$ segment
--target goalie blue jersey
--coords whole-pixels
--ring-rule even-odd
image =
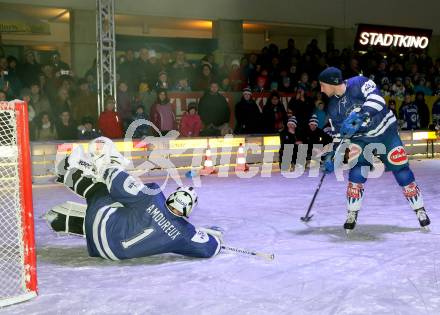
[[[358,133],[353,136],[353,138],[360,141],[371,142],[377,137],[385,135],[390,132],[397,133],[397,120],[392,111],[387,108],[385,101],[375,83],[367,78],[362,76],[356,76],[345,81],[346,86],[346,90],[344,94],[340,96],[332,96],[329,101],[328,108],[329,119],[331,120],[332,128],[332,134],[336,141],[340,141],[340,129],[344,121],[352,111],[359,111],[368,113],[370,118],[363,124]]]
[[[96,193],[86,201],[88,205],[85,220],[85,231],[88,249],[90,256],[106,258],[112,260],[117,260],[148,256],[163,253],[174,253],[188,256],[205,258],[213,256],[220,251],[220,243],[218,239],[201,231],[196,230],[194,226],[185,219],[174,215],[166,207],[165,198],[158,185],[154,183],[145,185],[122,170],[114,168],[109,171],[105,177],[108,190],[104,190]],[[153,194],[151,190],[157,190],[158,194]]]

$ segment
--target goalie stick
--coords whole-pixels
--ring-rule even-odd
[[[232,252],[244,254],[248,255],[261,257],[265,259],[270,261],[274,260],[274,255],[272,252],[271,254],[267,253],[257,252],[239,248],[222,245],[221,248],[223,250],[231,251]]]

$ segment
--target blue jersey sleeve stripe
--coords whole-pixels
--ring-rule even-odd
[[[98,210],[93,223],[93,233],[92,235],[93,241],[99,253],[102,258],[109,259],[103,251],[101,245],[99,241],[99,235],[98,231],[100,222],[105,211],[111,207],[109,206],[105,206]]]
[[[385,101],[383,97],[379,95],[372,93],[367,96],[367,100],[376,101],[384,105],[385,105]]]
[[[384,107],[380,104],[376,102],[368,101],[364,103],[363,106],[367,106],[377,110],[377,111],[381,111],[383,108]]]
[[[107,233],[106,228],[107,222],[109,218],[117,209],[118,208],[110,208],[112,209],[108,210],[104,217],[102,221],[100,235],[103,248],[102,249],[111,260],[119,260],[115,255],[111,249],[110,249],[107,238]]]
[[[388,121],[394,117],[395,120],[395,117],[392,112],[393,111],[389,111],[388,113],[381,122],[375,129],[368,132],[367,135],[370,136],[374,136],[378,134],[386,125]]]

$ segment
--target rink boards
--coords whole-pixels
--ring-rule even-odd
[[[157,138],[154,144],[137,141],[115,141],[117,148],[129,159],[133,162],[132,169],[140,173],[152,173],[156,174],[166,172],[167,168],[174,166],[180,171],[184,172],[192,169],[196,170],[200,168],[204,160],[206,148],[210,147],[214,166],[233,169],[236,164],[238,147],[242,144],[249,147],[246,157],[246,164],[278,164],[279,137],[275,135],[264,136],[236,136],[229,138],[222,137],[216,138],[185,138],[174,140],[168,140],[164,138]],[[53,182],[54,176],[54,165],[57,155],[69,154],[75,146],[82,145],[87,149],[87,142],[32,142],[31,147],[33,184]],[[399,133],[409,156],[413,158],[422,158],[427,156],[427,138],[432,137],[432,133],[407,131]],[[433,146],[429,144],[429,157],[433,148],[435,153],[440,153],[440,143],[433,139]],[[171,163],[149,165],[146,161],[155,160],[167,160]]]

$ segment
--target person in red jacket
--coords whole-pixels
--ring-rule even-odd
[[[115,111],[115,101],[112,97],[106,99],[105,106],[105,111],[100,114],[98,121],[98,126],[102,133],[102,135],[111,139],[123,138],[124,134],[123,133],[123,124],[121,119]]]
[[[180,135],[184,137],[198,137],[202,126],[202,122],[200,117],[197,113],[197,107],[196,103],[192,102],[188,105],[188,111],[182,117],[180,123]]]

